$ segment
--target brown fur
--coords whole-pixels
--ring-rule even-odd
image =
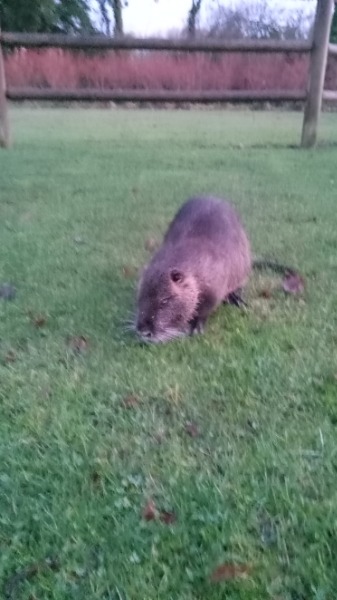
[[[250,244],[237,212],[229,202],[211,197],[201,197],[188,200],[180,209],[169,226],[161,246],[145,269],[138,283],[136,322],[136,331],[141,340],[148,342],[163,342],[201,330],[209,315],[223,302],[228,301],[234,293],[245,285],[252,267]]]

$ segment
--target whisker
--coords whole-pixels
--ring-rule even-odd
[[[123,324],[122,327],[123,329],[135,331],[136,329],[136,328],[135,324],[129,323],[130,324],[126,323],[128,324]]]
[[[172,341],[186,336],[188,332],[175,329],[177,328],[170,327],[164,330],[158,331],[150,338],[141,336],[143,335],[137,330],[136,322],[132,322],[131,324],[124,324],[124,331],[130,331],[136,334],[139,341],[147,345],[163,343],[171,342]]]
[[[184,337],[186,334],[185,332],[177,330],[178,329],[169,328],[162,332],[161,332],[156,336],[158,341],[163,343],[172,341],[178,338]]]
[[[134,328],[130,326],[126,326],[122,327],[122,330],[125,332],[135,332],[135,328]]]

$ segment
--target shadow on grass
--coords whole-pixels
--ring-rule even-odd
[[[299,144],[268,143],[255,143],[247,145],[241,144],[231,144],[229,147],[236,150],[251,149],[267,149],[284,150],[288,149],[302,151],[310,150],[314,149],[337,148],[337,141],[331,141],[323,140],[318,142],[313,148],[304,148]]]

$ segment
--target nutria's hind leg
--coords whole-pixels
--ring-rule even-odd
[[[228,295],[223,301],[224,304],[228,304],[236,306],[240,308],[243,307],[248,307],[247,303],[243,300],[242,295],[242,288],[238,288],[238,289]]]

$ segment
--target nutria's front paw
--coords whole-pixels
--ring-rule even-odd
[[[196,317],[189,323],[190,329],[189,333],[191,336],[204,333],[204,322],[200,319],[197,317]]]

